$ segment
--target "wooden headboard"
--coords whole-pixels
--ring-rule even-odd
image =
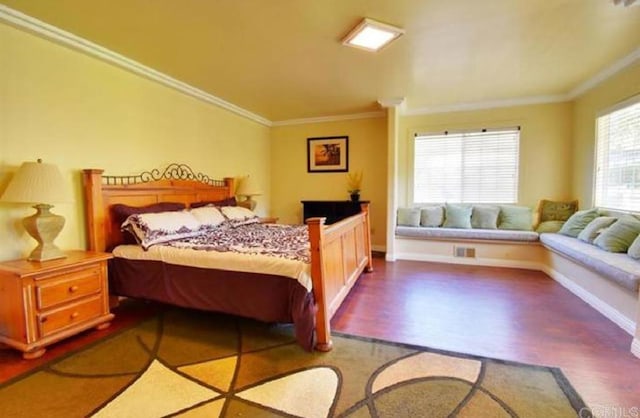
[[[165,202],[182,202],[188,207],[192,202],[220,200],[233,197],[234,191],[234,178],[226,178],[219,180],[212,179],[205,175],[193,172],[189,167],[183,164],[171,164],[164,171],[154,170],[135,175],[121,176],[104,176],[101,169],[83,169],[83,183],[85,195],[85,217],[89,250],[98,251],[110,250],[123,241],[120,225],[114,220],[110,207],[116,204],[123,204],[131,206],[145,206],[151,204]]]

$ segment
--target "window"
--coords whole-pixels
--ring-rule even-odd
[[[425,134],[416,134],[414,148],[413,202],[418,203],[463,202],[476,203],[517,203],[518,190],[519,128],[487,130],[473,132]]]
[[[597,119],[596,128],[596,154],[594,204],[598,207],[619,210],[640,211],[640,96],[636,96],[608,110]]]

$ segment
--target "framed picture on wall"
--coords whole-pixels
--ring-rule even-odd
[[[348,172],[348,136],[334,136],[332,137],[323,137],[307,138],[307,160],[308,172],[312,173],[317,172]]]

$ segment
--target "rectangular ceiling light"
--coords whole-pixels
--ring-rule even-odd
[[[402,35],[405,31],[403,29],[365,18],[343,39],[343,44],[349,46],[375,52],[379,50]]]
[[[624,5],[625,7],[637,5],[640,5],[640,2],[636,2],[636,0],[613,0],[614,5]]]

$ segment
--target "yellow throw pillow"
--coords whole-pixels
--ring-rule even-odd
[[[567,221],[578,209],[578,200],[570,201],[555,201],[543,199],[539,201],[538,209],[540,222],[553,221]]]

